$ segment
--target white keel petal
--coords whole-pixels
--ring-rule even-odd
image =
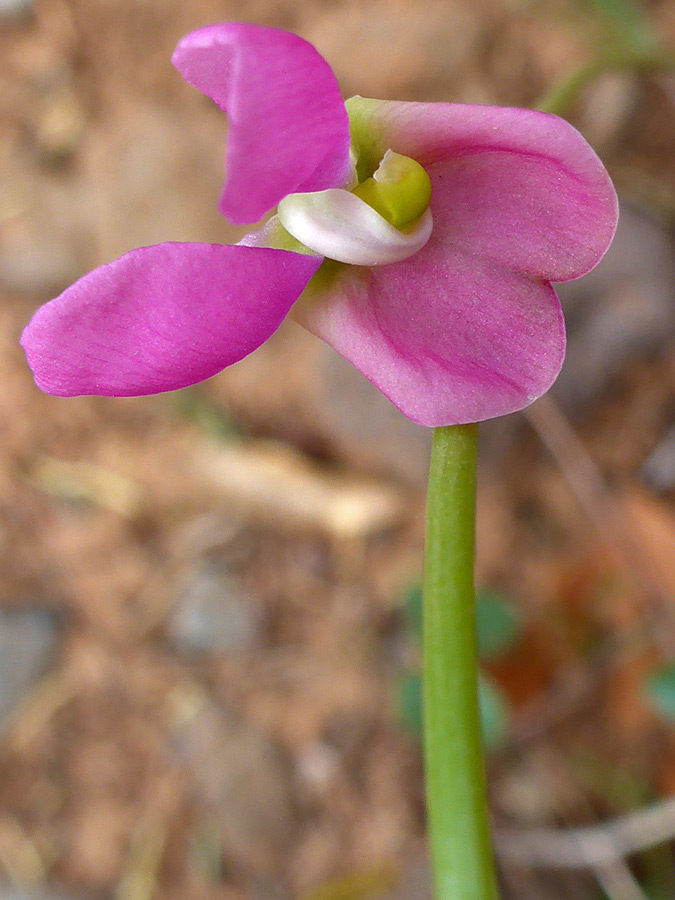
[[[383,265],[401,261],[417,253],[429,240],[433,227],[432,214],[428,208],[413,226],[405,231],[399,231],[370,206],[353,193],[340,189],[329,189],[319,192],[292,194],[281,200],[278,209],[279,219],[286,230],[309,249],[328,258],[352,265],[369,266]]]

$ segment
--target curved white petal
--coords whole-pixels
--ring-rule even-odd
[[[281,201],[278,208],[279,219],[286,230],[309,249],[326,257],[345,263],[364,266],[377,266],[401,261],[417,253],[429,240],[433,227],[432,215],[428,209],[411,229],[404,232],[397,230],[375,210],[354,194],[342,189],[329,189],[318,192],[291,194]]]

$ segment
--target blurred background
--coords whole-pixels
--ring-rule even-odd
[[[568,116],[603,156],[621,194],[622,220],[614,247],[593,275],[561,289],[570,331],[569,356],[556,389],[527,412],[482,427],[477,566],[484,730],[505,900],[672,900],[675,896],[675,274],[675,7],[671,0],[195,0],[0,0],[0,897],[4,900],[203,900],[424,900],[428,895],[419,737],[420,581],[428,432],[411,424],[331,350],[290,322],[253,356],[196,389],[145,399],[53,399],[36,390],[17,341],[33,311],[89,269],[134,247],[169,240],[233,241],[241,235],[217,215],[226,124],[221,113],[173,71],[169,56],[181,35],[206,23],[234,18],[292,29],[313,42],[335,69],[345,95],[543,106]]]

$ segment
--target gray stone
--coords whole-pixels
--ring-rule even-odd
[[[0,609],[0,725],[6,718],[30,687],[51,667],[59,634],[58,617],[48,610],[32,609]]]
[[[33,0],[0,0],[0,22],[19,23],[27,21],[34,10],[34,4]]]
[[[49,886],[43,885],[30,888],[23,888],[13,885],[9,886],[0,885],[0,900],[75,900],[75,898],[66,896],[65,894],[54,891]]]
[[[257,642],[260,630],[260,612],[253,600],[245,591],[241,579],[232,573],[222,564],[212,561],[204,561],[191,570],[170,614],[168,626],[170,640],[180,653],[220,653],[250,650]]]

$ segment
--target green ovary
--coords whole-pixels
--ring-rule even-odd
[[[393,226],[399,230],[404,230],[413,224],[428,208],[431,197],[431,183],[429,177],[423,167],[412,159],[388,150],[374,175],[357,185],[352,192],[374,209]]]

